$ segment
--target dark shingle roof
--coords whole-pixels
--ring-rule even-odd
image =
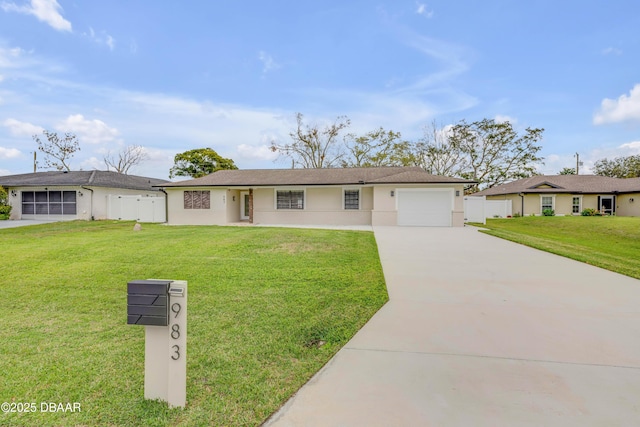
[[[623,179],[593,175],[540,175],[535,177],[526,178],[490,188],[479,192],[473,195],[484,196],[489,196],[520,193],[572,193],[577,194],[584,193],[586,194],[624,192],[640,192],[640,178]],[[552,188],[538,188],[546,185]]]
[[[160,186],[167,187],[222,186],[275,186],[298,185],[344,185],[396,183],[475,183],[472,181],[463,179],[440,176],[430,174],[418,167],[380,167],[378,168],[334,168],[312,169],[271,169],[249,170],[221,170],[200,178],[172,183]]]
[[[158,189],[152,187],[164,185],[170,181],[153,178],[121,174],[116,172],[95,170],[91,171],[71,171],[67,172],[59,171],[42,172],[14,175],[0,176],[0,185],[7,187],[25,187],[48,186],[85,186],[118,188],[149,191]]]

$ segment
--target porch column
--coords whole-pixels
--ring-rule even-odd
[[[253,190],[251,187],[249,190],[249,223],[253,223]]]

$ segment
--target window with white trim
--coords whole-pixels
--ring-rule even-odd
[[[276,209],[280,210],[283,209],[291,209],[300,210],[304,209],[304,190],[277,190],[276,195]]]
[[[360,210],[360,189],[344,189],[344,210]]]
[[[572,213],[575,214],[579,214],[581,211],[580,207],[581,203],[581,198],[579,197],[574,196],[572,199]]]
[[[552,210],[554,209],[553,204],[553,196],[542,196],[541,199],[541,212],[543,212],[546,210]]]

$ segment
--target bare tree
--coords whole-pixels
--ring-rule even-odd
[[[33,135],[34,140],[38,146],[38,150],[42,152],[46,155],[45,160],[45,168],[53,167],[58,170],[63,170],[70,171],[69,160],[75,153],[80,150],[79,143],[75,134],[69,133],[65,133],[62,138],[57,135],[57,133],[43,130],[43,135],[46,137],[46,141],[41,140],[38,135]]]
[[[401,140],[401,134],[390,130],[386,131],[381,127],[378,129],[359,136],[352,134],[348,134],[345,138],[345,144],[348,151],[348,155],[341,163],[343,167],[372,167],[395,166],[413,166],[415,162],[415,156],[408,141]]]
[[[290,133],[292,139],[292,143],[280,145],[273,142],[270,147],[271,151],[277,152],[282,156],[290,158],[294,167],[296,166],[304,168],[326,168],[339,166],[340,162],[344,155],[344,147],[339,138],[341,131],[350,125],[350,120],[345,116],[340,116],[331,124],[321,128],[316,125],[305,125],[303,122],[303,116],[300,112],[296,114],[297,126],[296,130]]]
[[[149,157],[143,147],[138,145],[131,145],[124,148],[124,149],[117,153],[117,157],[111,154],[111,151],[104,156],[104,161],[107,167],[107,170],[113,169],[116,173],[127,174],[131,167],[136,166]]]
[[[460,176],[469,166],[469,161],[466,155],[460,148],[455,146],[450,143],[449,138],[451,131],[451,126],[438,126],[434,120],[430,125],[425,126],[424,131],[423,138],[415,144],[415,156],[417,165],[423,168],[428,172],[436,175],[451,176]]]
[[[542,139],[544,128],[526,128],[524,135],[519,135],[509,121],[499,123],[492,119],[485,119],[468,124],[464,120],[453,126],[449,138],[450,144],[463,152],[468,160],[468,168],[459,176],[469,179],[473,179],[479,183],[469,191],[474,192],[484,188],[490,188],[512,180],[533,176],[536,172],[536,165],[544,160],[538,154],[542,147],[537,143]]]

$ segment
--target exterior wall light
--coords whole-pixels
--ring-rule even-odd
[[[390,197],[394,197],[395,193],[394,190],[391,190],[390,193]]]

